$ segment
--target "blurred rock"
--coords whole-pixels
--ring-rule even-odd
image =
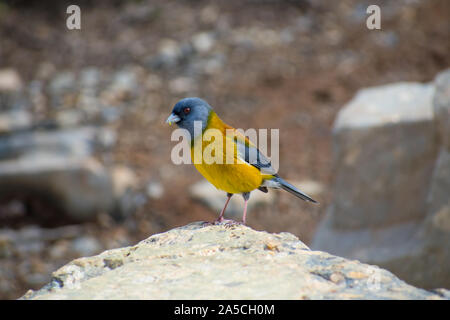
[[[190,66],[194,73],[203,74],[207,74],[209,75],[214,74],[222,70],[226,62],[226,58],[224,54],[220,53],[215,53],[207,57],[203,57],[199,59],[195,59]]]
[[[440,151],[435,166],[429,190],[427,205],[427,215],[424,225],[423,236],[426,241],[427,249],[422,256],[422,261],[418,260],[422,269],[431,271],[419,276],[418,281],[436,283],[436,279],[447,279],[446,284],[446,288],[450,287],[450,270],[448,267],[450,263],[450,161],[450,68],[438,74],[435,80],[436,91],[433,101],[437,131],[441,145]],[[414,263],[410,268],[415,268]]]
[[[237,28],[232,31],[232,36],[231,40],[233,44],[245,48],[260,48],[276,46],[280,44],[282,40],[278,32],[274,30],[266,28],[263,29],[258,27],[253,27],[249,28]]]
[[[440,153],[436,162],[436,166],[433,174],[428,197],[428,211],[427,220],[436,230],[436,235],[440,229],[440,231],[450,235],[450,198],[449,194],[450,190],[450,151],[448,151],[443,148]],[[450,245],[446,247],[450,250]]]
[[[191,197],[198,200],[205,204],[214,211],[217,212],[217,216],[224,207],[227,198],[225,192],[217,189],[213,185],[206,181],[202,181],[192,185],[189,190]],[[250,212],[254,208],[260,205],[268,205],[274,202],[276,190],[272,190],[267,193],[264,193],[258,190],[251,193],[250,200],[248,203],[248,209]],[[244,201],[241,195],[236,194],[231,199],[226,209],[225,218],[241,219],[244,206]]]
[[[132,171],[126,167],[117,165],[113,168],[111,173],[115,202],[114,209],[112,213],[113,217],[117,219],[122,219],[126,217],[136,209],[138,204],[136,199],[137,195],[137,178],[133,171]]]
[[[203,32],[197,34],[193,36],[192,40],[193,46],[197,52],[201,53],[205,53],[209,51],[213,48],[215,41],[214,37],[212,33]]]
[[[36,253],[38,254],[42,252],[45,247],[45,241],[49,240],[44,237],[44,230],[34,225],[30,225],[32,226],[27,226],[18,230],[15,230],[6,228],[0,230],[0,255],[19,256],[24,256]]]
[[[62,72],[53,77],[49,85],[50,94],[51,93],[56,94],[60,94],[69,91],[73,90],[75,86],[75,81],[76,79],[74,73],[69,71],[65,71],[67,72]]]
[[[26,129],[31,127],[32,123],[32,116],[29,111],[17,109],[13,109],[5,112],[0,112],[0,134]]]
[[[86,226],[80,224],[49,228],[43,228],[36,225],[30,225],[16,229],[6,228],[4,227],[0,229],[0,289],[5,290],[16,290],[20,282],[26,283],[26,287],[40,288],[50,280],[50,273],[56,268],[70,260],[81,255],[91,255],[105,249],[101,246],[101,242],[84,235]],[[9,298],[17,298],[18,294],[9,296]]]
[[[30,105],[30,103],[26,95],[21,91],[0,91],[0,112],[16,111],[21,112],[26,112]]]
[[[125,69],[127,70],[122,70],[116,73],[114,76],[112,84],[112,90],[118,90],[127,92],[134,92],[137,88],[138,83],[137,81],[136,74],[131,70]]]
[[[374,33],[373,34],[374,43],[375,43],[383,47],[389,48],[393,48],[397,45],[399,41],[398,36],[395,32],[391,31],[390,32]]]
[[[436,89],[433,101],[434,111],[434,116],[436,121],[438,134],[441,145],[440,151],[436,162],[428,196],[428,207],[427,222],[431,224],[435,230],[429,230],[431,235],[436,235],[440,238],[443,232],[445,237],[450,237],[450,68],[437,75],[435,82]],[[448,253],[450,246],[447,246],[447,261],[450,261],[450,256]],[[444,243],[450,243],[450,241],[444,241]],[[443,239],[436,239],[439,241]]]
[[[162,197],[164,193],[164,189],[162,185],[158,182],[150,182],[147,186],[147,194],[150,198],[157,199],[161,198]]]
[[[450,288],[450,223],[450,151],[442,148],[438,156],[432,178],[427,201],[427,216],[424,223],[422,234],[426,247],[421,253],[421,256],[416,257],[409,267],[416,272],[412,273],[417,277],[416,283],[430,284],[435,286],[439,283],[441,287]],[[427,272],[417,272],[416,270],[425,271]]]
[[[116,121],[119,120],[123,113],[123,108],[122,108],[115,106],[104,106],[101,110],[100,115],[101,119],[100,119],[102,123],[111,123]]]
[[[48,255],[49,255],[51,259],[55,260],[56,259],[60,259],[67,255],[69,251],[69,241],[65,240],[58,240],[50,246],[48,248]]]
[[[42,62],[38,65],[38,66],[36,74],[38,79],[48,79],[55,73],[56,69],[55,65],[50,62],[46,61]]]
[[[80,78],[80,87],[83,89],[88,89],[92,90],[97,88],[99,85],[101,78],[101,73],[98,69],[94,67],[89,67],[91,68],[86,68],[81,71]]]
[[[87,67],[78,72],[71,71],[57,72],[52,67],[41,76],[47,80],[33,80],[25,91],[19,76],[13,69],[0,70],[0,142],[0,200],[6,199],[4,207],[11,214],[16,212],[7,197],[22,199],[24,208],[28,208],[29,202],[38,200],[38,209],[27,209],[11,218],[26,217],[32,210],[34,214],[65,215],[76,221],[92,220],[97,214],[106,212],[117,218],[123,218],[136,208],[135,179],[133,173],[122,168],[106,167],[96,159],[98,154],[103,161],[109,157],[104,151],[109,151],[116,143],[116,132],[103,126],[120,118],[124,105],[123,100],[133,95],[139,88],[139,70],[134,67],[127,67],[108,75],[109,84],[105,87],[101,70],[94,67]],[[52,217],[40,217],[44,221],[50,221]],[[106,100],[99,95],[105,92]]]
[[[107,170],[96,160],[88,157],[64,156],[54,154],[37,153],[23,155],[19,158],[0,162],[0,195],[17,194],[22,194],[39,198],[47,199],[48,204],[62,213],[67,215],[75,220],[80,221],[92,219],[97,214],[104,211],[108,212],[112,210],[114,199],[111,180]]]
[[[59,127],[63,128],[74,127],[81,125],[84,119],[84,117],[83,113],[76,109],[70,109],[68,110],[62,110],[56,113],[55,118],[56,121]]]
[[[6,235],[3,234],[3,232],[0,232],[0,259],[7,259],[12,257],[13,255],[13,243],[10,238]]]
[[[147,63],[149,67],[157,69],[165,67],[174,67],[181,59],[183,54],[181,49],[179,45],[176,41],[169,39],[164,39],[160,42],[157,56],[149,58]]]
[[[334,162],[336,175],[334,201],[332,211],[332,225],[337,229],[377,228],[421,218],[425,216],[425,200],[428,190],[422,187],[429,182],[437,151],[437,145],[434,138],[435,131],[432,108],[433,86],[429,84],[407,83],[396,84],[361,90],[352,101],[340,111],[334,124],[333,137]]]
[[[91,256],[91,255],[99,253],[99,252],[102,248],[101,244],[99,242],[96,238],[89,236],[84,236],[82,237],[76,238],[72,243],[72,248],[75,252],[81,256]]]
[[[450,151],[450,69],[447,69],[439,74],[436,78],[435,83],[436,91],[433,102],[435,117],[436,119],[440,137],[443,145]]]
[[[100,133],[98,129],[91,127],[81,127],[72,129],[60,130],[25,132],[18,133],[10,136],[0,137],[0,159],[11,159],[19,157],[23,155],[38,154],[49,154],[50,156],[54,154],[58,157],[69,156],[73,156],[82,157],[91,155],[98,143],[97,135]]]
[[[194,83],[193,79],[192,79],[188,77],[178,77],[171,81],[170,80],[169,87],[170,91],[177,94],[182,93],[187,93],[191,92],[196,89],[195,83]]]
[[[288,233],[273,234],[253,230],[241,225],[230,227],[220,225],[203,227],[201,223],[194,223],[159,234],[154,235],[134,246],[105,251],[99,255],[75,260],[54,272],[51,281],[40,290],[35,292],[31,290],[20,299],[218,299],[444,299],[449,297],[448,291],[443,289],[430,292],[408,285],[389,272],[378,267],[344,259],[324,252],[312,251],[293,235]]]
[[[107,129],[88,127],[81,128],[39,132],[28,132],[0,138],[0,196],[15,194],[32,196],[43,199],[57,211],[79,221],[90,220],[100,212],[107,212],[121,217],[133,210],[132,201],[126,199],[131,198],[135,181],[132,171],[117,168],[109,169],[105,167],[91,155],[99,148],[109,148],[116,139],[113,133],[109,134]],[[107,138],[113,134],[114,138]]]
[[[96,141],[97,145],[100,146],[104,149],[111,149],[116,143],[117,139],[117,135],[116,131],[111,130],[107,128],[97,128]]]
[[[28,110],[29,102],[25,93],[24,93],[22,80],[16,70],[7,68],[9,69],[0,69],[0,134],[10,132],[16,130],[21,130],[30,126],[32,120]]]
[[[62,72],[55,75],[51,80],[49,84],[48,89],[50,95],[51,101],[51,105],[54,107],[59,108],[67,104],[64,100],[66,95],[70,93],[75,95],[78,89],[78,86],[76,81],[76,77],[74,73],[70,71]]]
[[[338,115],[334,127],[335,177],[334,190],[334,201],[316,232],[312,244],[313,248],[379,265],[388,269],[401,278],[415,285],[426,288],[441,287],[450,287],[450,210],[450,155],[443,147],[438,156],[439,142],[435,139],[437,131],[443,132],[442,122],[446,119],[444,109],[449,108],[448,97],[450,90],[448,75],[442,74],[436,80],[436,92],[433,84],[403,83],[362,90]]]
[[[208,24],[212,24],[216,23],[219,16],[218,8],[213,5],[207,5],[201,10],[200,14],[200,18],[203,23]]]
[[[0,91],[18,91],[22,89],[23,85],[22,81],[19,74],[18,74],[16,70],[12,69],[0,69]]]
[[[136,93],[139,88],[138,76],[133,67],[127,67],[117,72],[112,76],[112,80],[108,88],[101,93],[101,99],[104,104],[116,106],[121,104],[126,101],[135,96]],[[101,112],[100,108],[95,113],[99,113]]]

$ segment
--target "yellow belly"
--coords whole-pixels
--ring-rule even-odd
[[[191,148],[191,152],[192,160],[197,170],[212,184],[219,189],[229,193],[240,193],[249,192],[259,187],[262,183],[264,177],[256,167],[250,165],[239,159],[234,158],[235,163],[226,164],[226,156],[220,151],[219,157],[223,160],[222,163],[215,163],[206,157],[205,153],[196,158],[201,160],[202,163],[198,163],[194,160],[195,148]],[[237,152],[234,150],[227,150],[232,153]],[[196,152],[200,154],[200,149]],[[224,151],[226,148],[224,145]],[[203,152],[204,148],[201,149]]]
[[[262,176],[257,168],[247,164],[194,164],[197,170],[212,184],[219,189],[229,193],[238,193],[249,192],[259,187],[262,182]]]

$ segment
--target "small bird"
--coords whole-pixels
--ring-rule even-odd
[[[179,127],[188,131],[191,138],[191,157],[196,168],[206,179],[218,189],[227,192],[227,199],[224,207],[215,223],[224,222],[224,213],[233,194],[242,194],[244,201],[244,206],[242,224],[246,224],[247,205],[251,192],[257,189],[267,194],[269,188],[282,189],[287,191],[303,200],[317,203],[313,198],[302,192],[279,176],[272,167],[269,159],[261,153],[255,145],[237,130],[222,121],[207,102],[199,98],[185,98],[177,102],[173,108],[172,112],[166,121],[170,125],[175,122]],[[224,160],[219,163],[208,161],[204,158],[200,161],[194,161],[194,156],[199,156],[198,152],[202,152],[211,142],[203,138],[210,128],[220,132],[223,140],[223,149],[215,150],[220,153],[214,156]],[[201,124],[201,130],[194,130],[194,122]],[[227,154],[234,160],[230,163],[226,161]],[[194,147],[201,142],[201,148]],[[203,152],[200,157],[204,156]]]

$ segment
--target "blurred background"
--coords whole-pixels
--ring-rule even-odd
[[[280,174],[319,201],[320,205],[305,203],[287,193],[272,191],[268,196],[257,191],[252,194],[248,223],[251,228],[273,232],[291,232],[307,244],[312,245],[315,232],[332,204],[337,166],[333,161],[333,124],[338,113],[360,89],[397,82],[433,82],[437,74],[450,66],[449,35],[450,8],[448,0],[358,1],[293,0],[289,1],[165,1],[1,1],[0,6],[0,299],[16,299],[30,289],[38,289],[50,280],[51,272],[75,258],[97,254],[107,249],[135,244],[153,234],[195,221],[215,219],[226,197],[208,186],[193,166],[173,164],[169,158],[175,142],[169,141],[173,128],[164,123],[176,100],[189,96],[202,97],[210,103],[225,122],[237,128],[280,128]],[[71,3],[81,7],[81,30],[68,30],[66,8]],[[372,3],[381,7],[381,30],[368,30],[366,9]],[[242,207],[236,202],[227,215],[240,220]],[[431,151],[433,162],[438,151],[437,146]]]

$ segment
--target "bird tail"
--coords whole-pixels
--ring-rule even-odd
[[[274,176],[274,178],[270,180],[270,182],[266,180],[267,181],[266,186],[270,187],[279,188],[280,188],[296,196],[305,201],[309,201],[315,203],[319,203],[313,199],[309,196],[298,189],[280,177],[278,176]]]

